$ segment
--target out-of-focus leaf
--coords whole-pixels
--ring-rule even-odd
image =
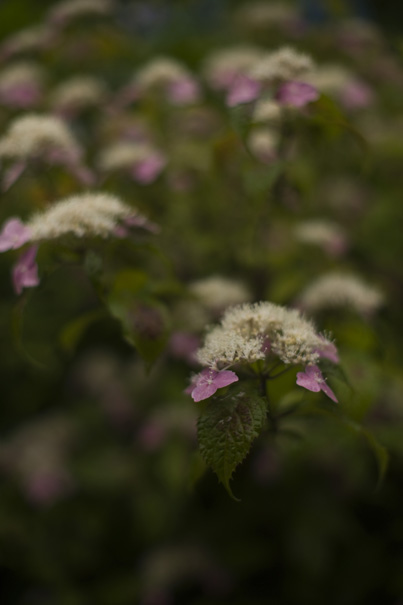
[[[67,353],[73,353],[86,330],[89,326],[100,319],[105,316],[105,311],[102,309],[95,309],[84,314],[68,323],[63,329],[60,334],[60,343],[62,347]]]
[[[248,104],[241,104],[236,106],[235,106],[230,109],[230,115],[231,125],[242,140],[245,140],[249,132],[251,125],[250,109]]]
[[[126,270],[119,273],[107,298],[107,305],[113,316],[121,322],[126,340],[136,348],[149,368],[165,348],[169,333],[169,324],[168,313],[164,305],[150,294],[150,287],[147,274],[141,271]]]
[[[254,440],[264,427],[266,420],[266,401],[258,394],[237,385],[229,390],[225,396],[213,397],[199,417],[198,426],[198,436],[201,454],[208,465],[213,469],[231,497],[235,499],[230,486],[230,480],[236,468],[244,459],[248,453]]]
[[[285,162],[275,162],[268,166],[260,166],[255,168],[251,167],[248,167],[244,174],[244,182],[247,193],[254,194],[259,194],[270,190],[271,186],[275,183],[277,179],[281,174],[284,168]]]
[[[368,143],[362,135],[349,121],[333,100],[329,97],[322,94],[318,100],[311,104],[314,113],[311,119],[312,121],[326,124],[340,131],[346,131],[351,134],[363,151],[368,152],[369,148]]]
[[[378,476],[377,487],[379,487],[382,482],[388,466],[388,461],[389,457],[386,448],[382,446],[371,432],[360,425],[347,419],[344,419],[344,423],[350,430],[364,438],[375,457],[378,470]]]
[[[334,378],[338,380],[344,384],[354,393],[354,388],[351,383],[347,375],[341,365],[333,363],[329,360],[325,359],[321,359],[320,365],[324,375],[328,378]]]

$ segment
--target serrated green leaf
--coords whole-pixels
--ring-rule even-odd
[[[247,455],[255,438],[259,435],[265,424],[267,407],[265,399],[255,392],[249,391],[238,385],[229,390],[225,396],[214,397],[201,414],[198,423],[198,437],[201,454],[208,465],[213,469],[231,497],[235,499],[230,486],[230,481],[234,471]]]

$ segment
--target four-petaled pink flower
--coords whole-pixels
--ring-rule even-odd
[[[226,100],[227,105],[230,107],[251,102],[255,100],[259,95],[261,89],[261,85],[259,82],[244,75],[240,75],[235,78],[230,87],[228,93]]]
[[[337,403],[338,401],[335,395],[331,389],[327,384],[325,379],[323,376],[321,371],[318,366],[314,365],[310,365],[305,368],[305,372],[299,372],[297,375],[297,379],[296,383],[300,386],[314,392],[318,392],[322,390],[327,396]]]
[[[276,99],[279,104],[295,107],[302,107],[309,103],[318,99],[319,97],[319,93],[317,89],[308,83],[296,81],[289,81],[282,84],[278,90],[276,95]]]
[[[209,368],[205,368],[193,378],[190,387],[185,391],[191,394],[192,398],[196,402],[209,398],[219,389],[239,380],[237,375],[233,372],[228,370],[218,371]]]
[[[18,249],[28,241],[29,241],[31,235],[29,229],[17,218],[10,218],[5,224],[0,234],[0,252],[6,251],[12,249]]]
[[[13,285],[16,293],[20,295],[24,287],[25,288],[34,287],[38,285],[40,281],[38,275],[38,267],[35,261],[38,246],[31,246],[22,254],[17,262],[14,266],[12,272]]]

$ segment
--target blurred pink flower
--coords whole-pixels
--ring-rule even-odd
[[[17,262],[14,266],[12,272],[13,285],[16,293],[21,295],[23,288],[36,287],[40,282],[38,275],[38,267],[35,261],[38,248],[36,245],[30,247],[22,254]]]
[[[2,191],[5,192],[18,180],[25,170],[27,166],[26,162],[23,160],[16,162],[10,166],[6,169],[2,180],[1,187]]]
[[[200,89],[198,84],[193,78],[182,78],[184,79],[177,80],[170,83],[167,89],[167,95],[170,102],[177,105],[184,105],[194,103],[198,101],[200,97]]]
[[[169,349],[172,356],[179,359],[183,359],[189,362],[195,362],[195,352],[200,345],[200,338],[196,335],[189,332],[181,331],[177,331],[172,334],[169,343]]]
[[[346,109],[358,109],[368,107],[374,100],[374,94],[372,89],[365,83],[359,80],[351,80],[341,92],[340,101]]]
[[[297,81],[289,81],[282,84],[279,88],[276,95],[276,99],[279,104],[295,107],[302,107],[309,103],[318,99],[319,97],[319,93],[317,89],[309,84]]]
[[[216,371],[209,368],[205,368],[197,375],[193,377],[190,387],[185,391],[190,393],[194,401],[197,402],[209,398],[219,389],[239,380],[237,376],[234,372],[226,370],[222,371]]]
[[[327,396],[337,403],[338,401],[335,395],[326,382],[319,367],[315,365],[305,367],[305,372],[299,372],[297,375],[297,379],[296,383],[300,386],[309,390],[315,392],[323,391]]]
[[[23,84],[19,83],[18,85],[10,86],[0,91],[0,103],[10,107],[24,109],[37,105],[41,99],[41,91],[38,85],[31,83],[25,83]]]
[[[135,179],[142,184],[148,184],[153,182],[159,175],[162,171],[166,164],[165,160],[161,154],[153,154],[147,158],[135,164],[132,170],[132,174]]]
[[[10,218],[5,224],[0,234],[0,252],[6,251],[12,249],[17,249],[24,245],[31,238],[30,230],[17,218]]]
[[[241,104],[252,102],[259,96],[261,89],[261,85],[259,82],[244,75],[240,75],[234,79],[229,88],[226,100],[227,106],[232,107]]]
[[[72,483],[71,479],[63,469],[56,469],[51,471],[42,471],[36,472],[29,477],[25,479],[25,489],[28,497],[34,504],[46,506],[52,504],[70,492],[72,488]]]

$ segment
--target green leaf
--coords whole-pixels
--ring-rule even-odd
[[[311,120],[324,124],[334,128],[335,132],[348,132],[356,141],[363,151],[367,152],[369,148],[367,141],[362,135],[349,121],[334,101],[329,97],[323,94],[320,97],[316,102],[311,104],[311,106],[315,112]]]
[[[254,440],[264,427],[266,420],[266,401],[258,394],[245,389],[244,385],[238,386],[229,389],[226,395],[213,397],[199,417],[198,426],[198,437],[201,455],[209,466],[213,469],[231,497],[235,499],[229,483],[236,468],[244,459],[248,453]]]
[[[270,189],[282,173],[285,166],[285,162],[276,162],[269,166],[248,167],[243,176],[245,188],[248,194],[252,194],[253,195],[263,193],[269,191]]]
[[[63,328],[60,334],[60,342],[61,346],[66,352],[71,353],[75,350],[78,344],[88,327],[92,324],[106,316],[105,309],[96,309],[88,312],[71,321],[66,325]]]
[[[351,383],[346,373],[340,364],[335,364],[329,360],[323,358],[320,362],[321,369],[325,377],[338,380],[348,387],[353,394],[354,392],[354,388]]]
[[[382,446],[371,432],[360,425],[354,422],[345,419],[345,425],[356,434],[360,435],[364,438],[373,454],[374,454],[378,470],[378,474],[377,489],[382,482],[388,466],[389,457],[388,452],[384,446]]]
[[[163,304],[150,294],[150,284],[148,276],[143,271],[125,270],[118,274],[107,299],[107,304],[111,313],[122,325],[126,340],[136,348],[146,363],[149,369],[164,349],[169,335],[169,316],[166,308]]]
[[[232,127],[242,140],[246,139],[250,129],[251,125],[250,109],[248,104],[241,104],[230,108],[230,119]]]

